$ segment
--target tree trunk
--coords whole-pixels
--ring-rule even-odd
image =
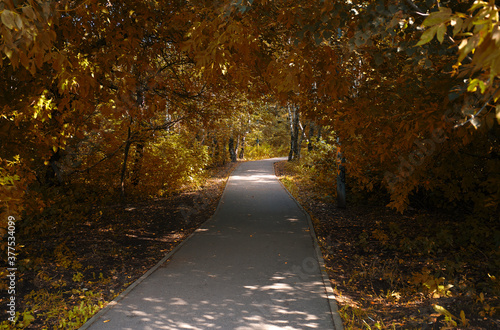
[[[241,144],[238,157],[240,158],[238,159],[242,159],[244,158],[245,142],[245,136],[243,136],[241,142]]]
[[[210,147],[211,151],[211,158],[213,159],[217,159],[218,153],[218,142],[215,136],[214,138],[213,136]]]
[[[238,161],[237,160],[237,157],[234,143],[234,139],[235,138],[231,137],[229,139],[228,147],[231,161],[234,162]]]
[[[343,164],[345,163],[345,159],[342,152],[339,139],[338,138],[337,157],[338,168],[337,183],[337,206],[340,208],[346,208],[346,185],[345,168]]]
[[[288,114],[290,129],[290,148],[288,157],[288,161],[292,161],[293,159],[294,142],[295,142],[294,136],[293,121],[294,123],[293,116],[289,103],[288,105]]]
[[[131,139],[131,130],[129,126],[128,130],[128,134],[125,147],[124,154],[124,158],[122,166],[120,181],[121,183],[121,194],[122,198],[125,197],[125,179],[127,164],[128,157],[131,144],[132,144]]]
[[[134,163],[132,172],[133,174],[131,182],[133,186],[137,186],[139,184],[140,180],[140,172],[142,165],[142,160],[144,152],[144,147],[143,143],[138,143],[136,146]]]
[[[141,165],[141,161],[144,148],[143,144],[139,142],[136,146],[135,158],[132,170],[132,177],[131,182],[133,186],[137,186],[139,182],[140,178],[139,174]],[[125,176],[126,172],[128,155],[132,144],[131,139],[131,131],[129,125],[127,141],[125,148],[125,153],[121,176],[121,193],[123,198],[125,195]],[[136,106],[141,110],[144,106],[144,94],[141,86],[136,93]]]
[[[290,137],[291,135],[290,150],[288,160],[291,161],[300,159],[299,133],[300,130],[299,125],[300,124],[299,119],[299,112],[297,107],[292,106],[293,112],[289,104],[288,109],[290,124]]]
[[[238,155],[238,150],[240,146],[240,136],[238,135],[236,140],[235,141],[236,143],[234,147],[235,157],[236,159]]]
[[[308,139],[308,145],[307,149],[309,153],[310,152],[314,149],[313,142],[312,140],[314,136],[315,125],[312,121],[309,126]]]
[[[49,160],[49,167],[47,167],[47,170],[45,174],[45,183],[49,186],[58,186],[62,184],[63,182],[61,172],[60,170],[57,162],[61,159],[60,149],[59,149],[54,153],[53,153]]]
[[[304,137],[305,139],[305,134],[306,126],[303,127],[300,121],[301,120],[298,120],[298,124],[297,133],[298,136],[297,141],[297,154],[296,158],[299,159],[300,159],[301,153],[301,148]],[[297,116],[298,118],[298,114],[297,112]]]

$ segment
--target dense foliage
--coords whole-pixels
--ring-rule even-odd
[[[488,2],[387,0],[347,1],[270,1],[266,0],[210,1],[142,1],[4,0],[0,2],[0,235],[5,237],[9,215],[19,220],[18,228],[30,234],[84,220],[96,204],[142,196],[167,195],[188,183],[196,184],[206,169],[238,158],[282,155],[289,146],[289,160],[300,159],[302,146],[319,150],[313,167],[323,184],[334,186],[337,142],[343,145],[349,189],[371,193],[402,213],[407,207],[450,208],[490,225],[498,222],[500,195],[500,104],[500,34],[499,9],[494,0]]]
[[[311,216],[336,298],[345,329],[496,329],[500,294],[500,283],[497,276],[500,265],[498,246],[498,230],[495,238],[494,225],[470,218],[464,221],[457,221],[457,217],[441,212],[430,212],[424,209],[408,211],[402,215],[364,197],[356,199],[351,193],[348,209],[338,208],[327,185],[320,185],[328,179],[319,175],[322,164],[315,165],[319,156],[325,154],[325,148],[319,148],[305,156],[301,162],[281,162],[276,165],[277,173],[281,180],[306,209]]]
[[[77,2],[4,1],[1,8],[2,54],[2,187],[5,213],[18,214],[24,208],[43,209],[47,203],[28,186],[43,187],[83,182],[100,186],[99,177],[110,176],[106,190],[119,190],[124,195],[128,185],[137,186],[146,174],[144,155],[151,156],[151,145],[168,136],[187,134],[192,141],[177,148],[189,149],[201,143],[209,155],[222,157],[229,141],[232,149],[241,142],[255,103],[245,100],[255,100],[288,109],[293,139],[306,135],[306,123],[331,126],[344,145],[348,163],[348,176],[356,180],[356,187],[370,190],[384,186],[391,194],[393,207],[404,211],[413,195],[430,195],[447,202],[464,202],[472,208],[497,210],[498,206],[498,126],[496,104],[499,96],[498,9],[494,2],[456,3],[409,2],[308,2],[252,1],[232,3],[176,2],[161,4],[149,1],[91,2],[81,4]],[[183,171],[175,171],[181,180],[190,176]],[[27,200],[38,201],[38,205],[28,205]],[[461,166],[448,166],[459,161]]]

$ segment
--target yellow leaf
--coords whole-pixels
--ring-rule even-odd
[[[16,25],[19,30],[23,29],[24,25],[20,16],[21,15],[16,14],[14,18],[15,22]]]
[[[434,310],[444,316],[448,318],[451,324],[452,322],[453,326],[457,326],[456,322],[452,320],[456,318],[455,316],[454,316],[448,311],[443,307],[439,305],[433,305]]]
[[[457,17],[452,19],[451,24],[453,27],[453,36],[455,36],[461,31],[463,24],[463,20],[460,18]]]
[[[436,34],[436,36],[439,42],[442,43],[444,41],[444,37],[446,33],[446,30],[447,28],[445,24],[440,24],[438,27]]]
[[[468,326],[468,321],[465,317],[465,314],[463,310],[461,310],[460,314],[460,318],[463,326]]]
[[[1,15],[1,20],[4,25],[10,29],[13,29],[15,26],[15,19],[14,14],[12,11],[8,10],[4,10]]]
[[[431,41],[434,37],[437,31],[438,27],[439,26],[432,26],[432,27],[426,30],[422,35],[419,42],[418,41],[417,46],[420,46],[425,44]]]
[[[452,10],[450,8],[444,7],[440,7],[438,12],[434,12],[432,13],[424,20],[423,25],[426,26],[431,26],[441,24],[449,20],[452,14]]]

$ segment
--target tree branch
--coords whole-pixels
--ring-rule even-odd
[[[173,121],[171,121],[165,124],[161,125],[154,126],[150,128],[144,129],[143,128],[143,132],[151,131],[166,130],[178,123],[185,119],[187,117],[183,116]]]
[[[411,0],[405,0],[407,4],[415,10],[415,13],[421,16],[425,16],[424,17],[429,16],[429,14],[425,13]]]
[[[82,170],[76,170],[66,174],[64,175],[71,175],[75,173],[83,173],[89,171],[107,159],[109,159],[113,157],[118,151],[120,151],[125,144],[124,142],[122,145],[121,145],[114,151],[110,154],[106,155],[100,160],[96,163]]]
[[[480,114],[486,107],[491,101],[496,94],[500,91],[500,87],[498,87],[492,94],[479,111],[475,114],[468,120],[460,124],[455,125],[454,128],[458,128],[463,126],[471,122],[480,115]]]

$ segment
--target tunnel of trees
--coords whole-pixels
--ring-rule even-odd
[[[500,80],[500,37],[499,8],[494,1],[372,0],[361,1],[181,0],[88,0],[5,0],[0,3],[0,232],[3,252],[7,249],[8,216],[16,217],[18,229],[34,235],[79,217],[67,217],[74,203],[94,205],[135,195],[161,196],[199,178],[205,170],[237,159],[280,155],[297,162],[304,153],[316,152],[318,173],[336,176],[338,163],[336,149],[341,143],[349,190],[382,195],[388,206],[401,212],[421,205],[459,210],[487,223],[498,221],[500,194]]]
[[[3,1],[1,5],[1,147],[2,211],[17,215],[43,212],[51,203],[48,191],[54,187],[91,190],[98,194],[119,193],[126,196],[128,190],[145,189],[155,194],[188,180],[197,170],[245,155],[243,146],[264,143],[276,150],[289,143],[289,159],[299,158],[301,145],[323,139],[334,147],[338,137],[347,160],[346,173],[357,190],[385,189],[391,196],[390,206],[403,211],[415,194],[492,214],[498,210],[498,108],[499,42],[498,9],[493,2],[460,3],[415,2],[409,1],[318,2],[242,1],[232,2],[174,1],[162,3],[151,1]],[[265,133],[275,140],[262,137],[264,124],[269,124],[277,131]],[[289,141],[278,138],[289,130]],[[337,160],[328,159],[334,168]]]

